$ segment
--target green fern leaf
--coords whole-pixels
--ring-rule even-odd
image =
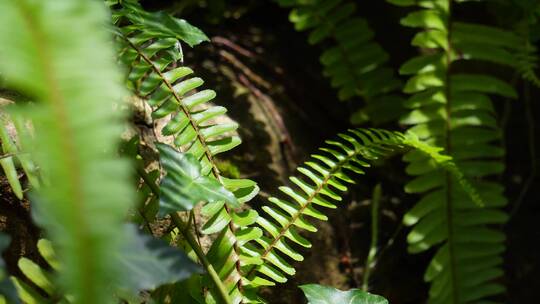
[[[321,153],[313,154],[311,159],[298,169],[301,177],[290,177],[293,187],[279,187],[284,198],[272,197],[268,200],[272,204],[261,207],[265,213],[256,218],[256,229],[264,231],[264,236],[254,232],[251,239],[241,246],[241,261],[250,261],[243,266],[245,286],[255,290],[262,286],[269,286],[287,281],[287,276],[293,276],[295,271],[288,260],[302,261],[303,257],[292,245],[307,248],[311,247],[311,243],[299,234],[299,229],[316,232],[316,227],[311,223],[311,219],[328,220],[322,208],[336,208],[343,194],[354,181],[353,174],[364,174],[372,161],[390,156],[398,152],[404,152],[414,149],[432,160],[437,168],[442,168],[461,182],[462,187],[467,188],[467,194],[481,204],[484,203],[474,188],[468,181],[464,180],[463,173],[456,167],[451,158],[440,153],[442,149],[433,147],[422,142],[413,134],[404,135],[400,133],[374,129],[365,130],[355,129],[339,135],[339,139],[326,141],[327,145],[320,149]]]
[[[504,292],[504,287],[494,281],[502,274],[500,253],[504,250],[504,235],[492,227],[505,223],[509,217],[499,209],[506,204],[501,185],[484,179],[503,172],[505,166],[499,161],[504,151],[497,143],[501,136],[489,95],[496,95],[513,99],[517,97],[515,90],[506,82],[489,75],[481,74],[453,73],[452,67],[455,62],[463,60],[474,60],[485,61],[515,68],[514,53],[521,43],[519,37],[512,32],[489,26],[458,22],[451,19],[452,6],[458,5],[449,0],[433,1],[403,1],[391,0],[394,4],[421,7],[420,11],[412,12],[402,20],[402,25],[420,28],[420,32],[414,37],[412,44],[425,49],[427,54],[413,58],[402,66],[401,73],[412,76],[407,83],[404,91],[412,95],[404,105],[411,110],[400,121],[411,126],[410,131],[427,143],[442,147],[462,170],[457,174],[449,175],[454,166],[435,166],[426,153],[411,151],[403,157],[408,162],[407,173],[414,177],[405,187],[406,192],[422,194],[422,198],[404,217],[403,222],[412,228],[408,235],[409,251],[413,253],[422,252],[435,247],[437,251],[426,271],[425,280],[431,283],[429,303],[477,303]],[[464,185],[460,180],[473,180]]]
[[[165,120],[165,125],[159,132],[166,136],[172,136],[175,148],[182,152],[193,155],[200,163],[202,176],[210,176],[234,194],[238,203],[245,203],[255,196],[259,189],[255,182],[243,179],[228,179],[222,176],[214,159],[217,154],[229,151],[241,143],[240,138],[233,133],[239,126],[235,123],[219,123],[215,121],[227,111],[224,107],[209,105],[216,95],[213,90],[199,90],[204,81],[196,77],[188,77],[194,72],[185,66],[176,66],[182,57],[176,36],[168,36],[156,39],[147,33],[144,22],[128,22],[129,25],[122,27],[118,32],[122,46],[121,59],[129,69],[128,80],[129,85],[138,96],[146,100],[153,110],[152,116],[155,121]],[[210,219],[203,226],[203,233],[217,233],[228,237],[218,237],[208,252],[220,251],[215,255],[209,255],[209,259],[229,289],[231,298],[236,302],[242,300],[241,283],[238,273],[240,266],[238,247],[240,240],[236,238],[240,232],[234,222],[239,218],[234,211],[223,203],[206,204],[201,211]],[[214,286],[208,283],[209,291],[207,295],[209,302],[215,293]],[[220,263],[225,260],[232,261],[235,266],[231,269],[222,268],[230,266]],[[122,11],[119,12],[118,21],[123,20]]]
[[[338,99],[343,100],[349,100],[355,97],[359,97],[365,100],[365,106],[351,115],[351,121],[355,124],[360,124],[370,120],[377,124],[394,121],[400,114],[402,100],[400,96],[392,93],[401,87],[401,82],[394,76],[394,72],[386,66],[389,57],[382,47],[373,40],[374,34],[365,20],[355,16],[356,5],[353,1],[339,0],[319,0],[307,1],[298,0],[294,1],[277,1],[281,6],[294,8],[288,17],[298,31],[310,31],[308,38],[309,44],[318,44],[324,41],[331,41],[332,46],[324,51],[320,57],[320,61],[323,66],[323,74],[330,79],[332,87],[338,89]]]
[[[122,269],[108,257],[119,251],[124,241],[121,223],[133,196],[128,183],[129,169],[126,162],[118,159],[115,154],[121,129],[121,118],[118,111],[113,110],[116,102],[120,101],[124,92],[118,80],[120,75],[115,68],[110,40],[105,30],[98,30],[107,21],[107,11],[101,2],[78,2],[62,0],[52,2],[14,1],[1,0],[0,7],[3,16],[0,20],[0,57],[11,59],[0,61],[0,69],[9,85],[32,97],[38,102],[32,109],[26,108],[16,115],[32,117],[36,133],[35,158],[46,184],[38,189],[33,206],[39,222],[58,246],[60,255],[65,266],[60,273],[60,281],[67,292],[73,295],[77,303],[112,303],[114,297],[108,290],[122,279]]]

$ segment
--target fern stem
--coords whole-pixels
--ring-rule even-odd
[[[194,237],[189,231],[189,228],[187,224],[183,222],[183,221],[177,213],[172,213],[171,216],[174,223],[179,229],[182,234],[188,243],[189,243],[213,282],[217,288],[219,294],[223,303],[232,304],[232,302],[230,298],[227,290],[225,286],[222,282],[219,276],[209,261]]]
[[[375,186],[372,197],[371,220],[372,218],[371,227],[371,242],[369,252],[365,264],[364,271],[362,288],[364,291],[368,291],[368,285],[371,272],[372,265],[374,260],[377,253],[378,233],[379,208],[381,196],[381,185],[380,183]]]
[[[194,236],[189,232],[189,228],[188,226],[177,213],[172,213],[171,217],[175,225],[179,228],[180,232],[193,250],[201,263],[209,275],[212,281],[216,286],[223,303],[229,304],[233,302],[230,299],[227,291],[217,273],[210,262],[209,262]],[[160,192],[157,186],[150,178],[144,169],[138,166],[136,171],[139,175],[148,186],[156,197],[159,197]]]
[[[450,271],[451,291],[452,295],[451,299],[452,303],[459,304],[459,291],[457,287],[456,264],[454,242],[453,204],[452,203],[452,177],[448,170],[445,174],[446,186],[446,193],[445,204],[447,224],[449,258],[450,266]],[[451,131],[451,112],[452,106],[451,101],[451,79],[452,49],[452,20],[451,16],[452,12],[452,0],[448,0],[447,5],[447,18],[446,22],[447,34],[446,66],[445,81],[445,95],[446,99],[445,108],[446,115],[445,130],[445,149],[448,154],[452,155],[452,145],[450,133]]]

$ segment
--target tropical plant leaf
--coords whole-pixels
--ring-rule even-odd
[[[308,301],[308,304],[335,304],[339,303],[348,304],[388,304],[388,301],[381,296],[371,294],[359,289],[353,289],[346,291],[342,291],[338,289],[331,287],[315,284],[307,284],[300,286]]]
[[[176,18],[165,12],[149,12],[144,10],[140,5],[137,0],[124,0],[122,2],[123,10],[122,15],[130,20],[134,24],[144,27],[146,33],[155,38],[169,38],[173,37],[186,43],[192,47],[205,41],[209,41],[209,39],[201,30],[185,21],[186,20]]]
[[[202,174],[200,162],[191,154],[184,154],[165,144],[156,144],[160,153],[160,161],[166,173],[166,175],[161,183],[160,192],[160,208],[159,212],[161,216],[178,211],[189,211],[198,203],[202,201],[210,203],[225,202],[233,207],[239,207],[236,197],[220,183],[215,179]]]
[[[118,257],[118,262],[125,268],[126,272],[130,274],[125,281],[122,282],[123,287],[133,292],[145,290],[152,290],[164,284],[174,283],[189,278],[191,275],[202,272],[202,268],[195,263],[183,252],[176,248],[170,246],[164,241],[139,233],[134,225],[128,225],[124,228],[129,231],[125,234],[130,236],[130,241]]]

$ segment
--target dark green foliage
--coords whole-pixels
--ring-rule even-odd
[[[505,291],[504,287],[493,281],[502,275],[501,264],[505,238],[503,233],[493,228],[506,222],[509,217],[500,209],[508,202],[503,195],[504,187],[489,178],[502,172],[505,166],[501,161],[505,151],[499,145],[501,134],[489,95],[496,95],[514,100],[517,96],[514,89],[506,82],[488,74],[452,72],[456,62],[464,60],[481,60],[514,67],[513,52],[521,47],[522,40],[512,32],[483,25],[458,22],[452,19],[452,0],[439,1],[422,1],[420,10],[411,13],[401,20],[402,25],[418,28],[422,30],[413,38],[412,45],[421,48],[425,54],[411,59],[402,66],[400,73],[411,76],[403,91],[412,95],[405,103],[410,112],[401,119],[401,123],[411,126],[410,130],[422,140],[441,147],[455,160],[467,179],[474,180],[473,184],[485,204],[480,205],[471,200],[457,184],[454,178],[436,167],[428,157],[413,151],[404,156],[404,160],[408,162],[407,173],[416,177],[404,187],[407,192],[422,194],[422,199],[404,216],[404,224],[413,227],[407,238],[410,252],[415,253],[424,251],[434,247],[438,249],[423,278],[431,283],[430,303],[474,303]],[[414,4],[406,1],[390,1],[402,5]]]
[[[183,252],[170,246],[165,242],[147,235],[140,234],[135,227],[131,225],[126,226],[127,234],[130,242],[118,257],[118,261],[131,275],[122,283],[122,287],[133,292],[135,295],[138,291],[147,290],[152,290],[162,285],[176,282],[189,278],[192,274],[202,272],[202,269],[196,264]]]
[[[374,34],[365,19],[355,16],[357,5],[354,1],[340,0],[277,0],[281,6],[293,8],[290,14],[289,18],[298,31],[309,31],[308,42],[315,45],[327,41],[331,46],[326,48],[320,57],[320,61],[323,66],[323,74],[331,79],[331,85],[338,90],[338,99],[343,100],[349,100],[355,97],[361,97],[365,103],[363,108],[352,114],[351,120],[355,125],[370,121],[377,124],[393,121],[399,117],[402,99],[397,92],[402,85],[400,81],[395,77],[395,72],[387,66],[389,56],[374,39]]]

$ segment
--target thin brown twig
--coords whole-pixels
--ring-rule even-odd
[[[215,44],[223,45],[246,57],[253,59],[257,59],[258,57],[256,54],[246,49],[234,42],[224,37],[219,36],[215,36],[211,38],[211,41]]]

